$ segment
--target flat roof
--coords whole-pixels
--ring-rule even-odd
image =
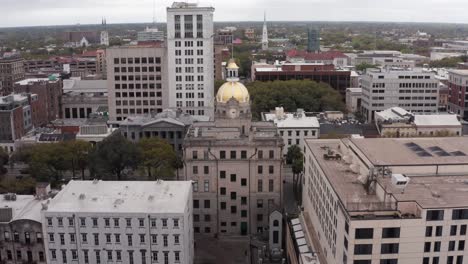
[[[70,181],[51,201],[47,210],[49,212],[77,212],[98,213],[102,212],[119,213],[184,213],[190,198],[191,188],[191,181],[98,181]]]
[[[459,75],[468,75],[468,70],[452,69],[448,70],[449,73],[451,73]]]
[[[457,115],[453,114],[434,114],[430,115],[415,115],[414,123],[418,126],[460,126],[461,128],[461,124],[458,119]]]
[[[436,164],[440,165],[455,164],[468,164],[468,137],[439,137],[437,138],[384,138],[350,139],[355,146],[360,149],[375,166],[394,165],[432,165]]]
[[[41,201],[32,195],[16,195],[16,200],[12,201],[10,200],[6,200],[3,193],[0,197],[0,208],[12,208],[12,214],[13,212],[12,218],[10,222],[17,220],[31,220],[41,222],[41,207],[42,209]]]
[[[304,115],[306,114],[302,114],[302,116],[298,117],[296,116],[292,113],[284,113],[283,118],[279,119],[275,113],[266,113],[265,116],[265,120],[268,121],[273,121],[279,129],[280,128],[319,128],[320,126],[318,119],[315,117],[310,117]]]

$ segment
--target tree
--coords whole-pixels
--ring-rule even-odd
[[[371,64],[364,62],[358,65],[356,65],[356,70],[359,71],[364,71],[369,68],[375,68],[379,66],[377,65]]]
[[[7,170],[5,167],[5,165],[7,165],[9,161],[9,156],[7,152],[2,148],[0,148],[0,175],[6,174]]]
[[[85,178],[85,171],[88,166],[89,160],[89,154],[92,148],[91,144],[87,142],[79,140],[71,141],[63,143],[65,146],[67,158],[71,164],[73,178],[77,178],[75,173],[76,169],[80,169],[81,173],[81,179],[84,180]]]
[[[318,112],[328,110],[332,110],[345,111],[345,106],[344,101],[340,93],[335,90],[325,83],[319,83],[309,80],[292,80],[288,81],[282,81],[260,82],[258,81],[247,84],[252,102],[251,109],[254,118],[259,119],[262,112],[268,112],[276,107],[281,106],[287,111],[291,112],[297,110],[297,108],[302,108],[307,112]]]
[[[300,193],[301,187],[300,182],[301,184],[302,178],[301,180],[304,165],[303,164],[303,154],[299,146],[297,145],[293,145],[288,148],[288,151],[286,155],[286,160],[288,164],[291,164],[291,166],[293,174],[293,189],[296,196],[296,200],[300,201]]]
[[[148,174],[148,179],[152,179],[152,171],[157,172],[159,169],[164,167],[173,169],[176,164],[177,157],[175,152],[171,146],[165,141],[157,137],[151,138],[146,138],[139,141],[138,146],[142,159],[141,164],[145,167]]]
[[[57,183],[62,180],[63,174],[66,171],[70,168],[67,160],[66,149],[64,144],[58,143],[48,143],[46,144],[38,144],[33,146],[28,150],[29,152],[28,163],[31,171],[31,175],[40,181],[51,181]]]
[[[140,155],[136,144],[129,141],[119,133],[115,133],[102,141],[91,151],[89,160],[91,168],[89,169],[94,173],[101,173],[105,175],[110,173],[112,176],[118,180],[122,180],[124,175],[124,170],[129,168],[133,169],[137,168]]]

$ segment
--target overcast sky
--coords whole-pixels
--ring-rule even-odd
[[[201,3],[209,4],[215,7],[215,21],[258,21],[263,19],[263,11],[266,10],[268,20],[281,21],[386,21],[409,22],[433,22],[468,23],[468,0],[202,0]],[[151,22],[153,15],[153,0],[0,0],[0,27],[52,25],[89,24],[97,24],[101,22],[101,17],[105,15],[108,23],[130,23]],[[159,22],[165,22],[165,8],[171,4],[173,0],[156,0],[156,17]],[[196,2],[192,0],[188,2]]]

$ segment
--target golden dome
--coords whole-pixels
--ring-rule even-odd
[[[236,99],[239,103],[246,103],[250,102],[250,98],[249,93],[246,87],[241,83],[237,81],[228,81],[221,86],[218,91],[216,97],[217,102],[225,103],[231,99],[232,98]]]

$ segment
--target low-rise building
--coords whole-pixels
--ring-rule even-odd
[[[439,137],[456,136],[462,136],[462,125],[457,116],[453,114],[429,114],[427,115],[413,114],[399,107],[394,107],[380,112],[376,112],[375,117],[375,124],[381,136],[386,137],[420,137],[435,136]]]
[[[313,81],[326,83],[343,95],[345,94],[345,90],[349,87],[351,72],[344,70],[335,70],[335,66],[332,64],[298,62],[295,63],[284,62],[272,64],[258,63],[252,63],[251,75],[252,81],[267,81],[284,80],[282,81],[291,80],[304,80],[308,79]]]
[[[120,132],[124,137],[133,142],[137,142],[141,139],[145,138],[158,137],[167,141],[177,152],[181,153],[185,135],[192,124],[198,121],[208,121],[210,117],[196,116],[192,116],[181,111],[175,111],[167,109],[161,113],[152,115],[144,115],[127,117],[124,121],[118,122]]]
[[[43,264],[47,263],[44,245],[44,237],[42,229],[42,224],[41,214],[43,198],[38,195],[18,195],[10,193],[0,195],[0,234],[1,232],[0,241],[1,245],[0,250],[0,262],[7,264],[15,264],[32,263]],[[44,189],[50,189],[47,184]]]
[[[147,28],[143,31],[139,31],[137,34],[137,40],[139,43],[142,42],[146,43],[149,42],[164,42],[165,40],[165,36],[163,31],[159,31],[158,28],[154,27],[156,28],[145,27]]]
[[[290,146],[294,145],[298,145],[302,150],[304,146],[304,140],[308,138],[319,138],[320,125],[317,117],[307,116],[303,109],[297,109],[297,112],[293,113],[285,113],[283,107],[277,107],[274,112],[270,113],[262,113],[263,121],[269,121],[274,122],[284,142],[283,155],[286,155]]]
[[[107,80],[82,80],[79,78],[68,79],[63,81],[62,111],[63,115],[62,118],[67,119],[84,119],[89,118],[90,114],[95,113],[108,111],[108,105]]]
[[[361,107],[362,99],[362,88],[347,88],[346,91],[346,103],[347,111],[351,113],[354,113],[360,111]]]
[[[465,240],[468,221],[468,206],[465,189],[461,186],[467,181],[468,147],[468,137],[446,138],[367,139],[357,138],[337,140],[306,140],[304,185],[303,183],[303,211],[301,215],[307,234],[307,240],[314,242],[315,247],[328,263],[438,263],[462,263],[466,251]]]
[[[46,252],[48,263],[76,263],[80,264],[91,263],[116,262],[142,264],[159,262],[164,263],[179,263],[188,264],[193,263],[194,256],[193,241],[192,196],[192,182],[161,181],[143,182],[96,181],[71,181],[47,204],[42,213]]]

